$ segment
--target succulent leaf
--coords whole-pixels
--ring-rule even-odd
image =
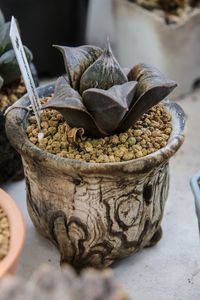
[[[44,104],[42,108],[44,109],[49,108],[55,109],[59,111],[63,116],[66,122],[72,127],[80,128],[84,128],[85,132],[88,136],[93,136],[98,137],[103,136],[108,134],[100,129],[92,116],[87,110],[81,101],[81,97],[77,91],[73,90],[64,77],[59,77],[56,83],[55,93],[51,100]]]
[[[11,41],[9,36],[10,26],[10,22],[8,22],[4,24],[0,27],[0,55],[4,52],[12,48],[12,46]]]
[[[0,75],[0,90],[3,85],[3,81],[4,81],[2,77]]]
[[[5,24],[5,19],[3,14],[0,8],[0,27],[3,26],[4,22]]]
[[[165,78],[165,77],[159,70],[152,66],[148,64],[138,64],[132,68],[128,74],[128,80],[134,80],[138,81],[138,85],[130,110],[122,121],[118,128],[119,131],[127,129],[138,120],[143,113],[166,97],[177,85],[176,82]]]
[[[80,80],[80,93],[82,94],[84,90],[86,90],[89,88],[97,88],[101,89],[106,90],[112,87],[112,86],[122,84],[128,81],[127,77],[117,61],[114,56],[112,52],[109,41],[108,39],[104,50],[100,57],[91,65],[87,69],[83,74]]]
[[[19,78],[21,73],[17,62],[15,54],[13,49],[11,49],[7,51],[2,55],[0,57],[0,73],[4,80],[4,84],[7,84]],[[25,48],[24,46],[27,59],[30,62],[32,59],[32,55],[30,51],[26,46]]]
[[[116,85],[107,90],[105,90],[94,88],[89,89],[83,92],[83,102],[88,110],[94,118],[101,129],[107,132],[113,132],[117,127],[124,116],[126,114],[133,99],[134,94],[136,90],[137,82],[135,81],[131,81],[120,85]]]
[[[101,55],[102,51],[102,49],[98,47],[89,45],[77,47],[70,47],[64,46],[54,45],[54,47],[60,50],[63,56],[65,65],[66,71],[69,76],[71,85],[74,89],[79,90],[79,82],[81,77],[83,73],[88,67],[90,65]]]
[[[58,97],[62,97],[60,96],[64,95],[64,97],[68,99],[69,98],[77,98],[81,100],[82,102],[82,99],[79,93],[71,87],[69,81],[69,77],[67,76],[60,76],[56,81],[54,93],[54,97],[52,99],[58,96]]]

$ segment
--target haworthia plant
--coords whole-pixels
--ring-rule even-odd
[[[68,124],[72,127],[83,128],[88,136],[95,137],[100,137],[110,135],[116,132],[125,131],[137,121],[143,113],[166,97],[177,85],[176,82],[165,78],[161,72],[152,66],[147,64],[139,64],[135,66],[126,74],[117,61],[112,52],[109,41],[107,41],[104,51],[94,46],[69,47],[63,46],[56,46],[61,52],[63,56],[67,73],[66,77],[59,77],[56,83],[54,95],[50,101],[43,105],[43,109],[48,108],[52,108],[57,110],[61,113]]]
[[[10,22],[5,22],[5,20],[2,12],[0,9],[0,88],[4,85],[8,84],[18,79],[21,75],[21,73],[14,53],[9,35],[10,27]],[[32,54],[28,48],[24,47],[28,62],[32,61]]]

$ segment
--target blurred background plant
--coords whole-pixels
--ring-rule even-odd
[[[34,63],[37,69],[39,77],[57,76],[64,73],[64,67],[62,67],[62,62],[61,57],[57,54],[56,50],[52,48],[52,44],[66,44],[70,46],[77,46],[85,43],[85,34],[88,4],[89,0],[72,0],[68,1],[62,0],[56,2],[55,0],[45,0],[41,1],[35,0],[17,0],[19,1],[11,0],[1,0],[1,7],[4,13],[6,19],[10,20],[12,15],[16,17],[19,23],[21,30],[22,39],[25,45],[29,47],[34,55]]]
[[[112,300],[128,300],[129,298],[124,289],[115,280],[111,270],[107,269],[103,271],[99,271],[91,268],[82,271],[80,275],[77,275],[72,267],[66,265],[61,272],[47,265],[42,265],[36,270],[28,281],[23,280],[17,277],[8,277],[0,281],[0,286],[1,300],[9,300],[16,299],[25,300],[45,300],[49,299],[54,300],[60,300],[64,299],[69,300],[93,300],[97,299]]]
[[[129,0],[130,2],[134,2],[139,5],[145,8],[150,10],[155,9],[162,9],[165,11],[177,14],[179,13],[178,8],[184,9],[188,6],[193,7],[199,6],[200,5],[200,1],[198,0]]]
[[[20,156],[14,149],[10,144],[7,138],[5,131],[5,118],[3,114],[7,106],[13,103],[19,99],[26,91],[24,83],[22,79],[21,74],[15,55],[11,42],[9,35],[10,27],[10,22],[6,22],[3,14],[0,9],[0,183],[7,181],[9,179],[20,179],[23,175],[23,169],[21,160]],[[35,81],[36,85],[38,85],[38,79],[36,70],[32,62],[33,56],[30,50],[25,46],[24,46],[27,59],[29,63],[33,77]]]

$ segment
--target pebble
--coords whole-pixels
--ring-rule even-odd
[[[20,79],[6,86],[3,86],[0,90],[0,110],[2,111],[9,105],[13,103],[19,99],[25,93],[26,89],[22,79]]]

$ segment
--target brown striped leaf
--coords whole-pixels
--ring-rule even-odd
[[[114,56],[112,52],[109,41],[108,39],[104,50],[100,57],[91,65],[89,66],[83,74],[80,80],[80,93],[82,94],[84,90],[86,90],[90,88],[97,88],[101,89],[106,90],[112,87],[112,86],[122,84],[128,81],[127,77],[117,61]]]
[[[63,116],[66,122],[72,127],[80,128],[84,128],[85,132],[88,136],[99,137],[107,135],[107,132],[105,132],[99,128],[91,114],[87,110],[83,104],[81,97],[77,91],[73,90],[64,77],[60,77],[56,83],[55,96],[42,106],[43,109],[50,108],[54,109],[60,112]]]
[[[85,70],[101,55],[102,51],[102,49],[98,47],[88,45],[77,47],[70,47],[64,46],[54,45],[54,47],[60,50],[63,56],[66,70],[67,74],[69,75],[70,81],[71,86],[78,91],[79,91],[79,82],[82,75]]]
[[[159,70],[152,66],[148,64],[138,64],[132,68],[128,74],[128,80],[134,80],[138,81],[137,89],[130,110],[121,122],[118,128],[118,131],[122,131],[126,130],[136,122],[139,118],[153,106],[158,103],[168,95],[177,85],[175,81],[167,79],[165,77]]]

